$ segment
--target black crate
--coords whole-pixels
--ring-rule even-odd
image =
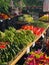
[[[3,31],[7,28],[6,27],[5,22],[6,24],[5,20],[0,20],[0,30]]]
[[[0,30],[3,31],[6,29],[8,29],[10,26],[16,28],[16,29],[20,29],[22,25],[25,25],[29,23],[23,21],[23,22],[18,21],[18,17],[20,16],[15,16],[15,17],[4,20],[1,20],[0,23]]]

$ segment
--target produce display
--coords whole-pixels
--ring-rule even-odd
[[[33,20],[35,19],[31,16],[32,15],[24,14],[18,17],[18,21],[22,22],[21,23],[25,22],[23,23],[27,22],[27,23],[37,27],[46,28],[47,26],[47,24],[42,21],[39,21],[39,19],[37,20]],[[48,20],[48,17],[47,18]]]
[[[27,57],[25,62],[24,65],[49,65],[49,56],[48,56],[44,53],[39,50],[38,51],[32,52],[29,53],[31,54]]]
[[[47,26],[49,24],[47,24],[43,22],[38,20],[36,22],[35,20],[29,25],[23,25],[21,28],[25,30],[31,30],[35,35],[39,35],[42,34],[42,33]]]
[[[0,65],[10,65],[10,61],[12,60],[11,64],[16,58],[17,62],[15,61],[17,63],[19,59],[23,56],[23,53],[25,56],[25,52],[29,51],[28,50],[32,51],[31,50],[33,47],[31,45],[35,46],[32,44],[37,42],[36,41],[38,42],[38,35],[40,38],[40,36],[46,28],[48,24],[47,24],[42,21],[48,21],[49,19],[49,15],[47,15],[47,14],[41,17],[40,16],[39,20],[38,17],[36,17],[38,14],[38,12],[41,12],[42,10],[43,1],[41,0],[0,0],[0,22],[1,20],[0,25],[0,31],[1,29],[0,34]],[[26,59],[26,60],[23,65],[49,65],[49,56],[45,55],[47,54],[45,53],[40,50],[36,51],[35,52],[33,51],[29,53],[27,58]],[[48,45],[49,41],[47,38],[46,44],[48,52],[49,50],[49,43]],[[38,20],[34,20],[37,18]],[[36,15],[34,16],[35,13]],[[14,27],[9,27],[12,26]],[[20,30],[15,30],[18,29]],[[19,65],[21,65],[20,63]],[[36,13],[37,11],[37,14]]]
[[[24,14],[18,18],[18,21],[23,22],[34,22],[33,17],[30,15],[28,14]]]
[[[47,24],[42,21],[37,20],[32,23],[32,24],[37,27],[46,28],[48,24]]]
[[[22,29],[27,30],[31,30],[35,35],[39,35],[42,34],[43,30],[44,32],[44,28],[36,27],[35,27],[32,25],[26,25],[22,26]]]
[[[13,60],[13,57],[17,55],[18,51],[19,52],[30,43],[34,41],[35,37],[35,35],[29,30],[22,30],[18,31],[14,28],[13,27],[9,27],[9,29],[4,31],[5,32],[1,32],[0,30],[0,65],[2,65],[3,63],[3,65],[7,63],[5,62],[9,62],[12,58]]]
[[[32,17],[29,15],[25,14],[21,17],[22,16],[18,17],[18,21],[23,22],[27,22],[31,25],[23,25],[21,29],[19,30],[17,30],[13,27],[9,27],[9,29],[6,29],[4,32],[0,31],[0,65],[5,65],[3,64],[7,65],[8,62],[15,58],[16,55],[20,52],[21,52],[21,50],[27,46],[27,45],[35,40],[36,35],[38,35],[39,36],[44,30],[47,26],[48,25],[43,22],[39,21],[34,21]],[[0,18],[3,19],[8,19],[9,17],[8,16],[4,14],[0,14]]]

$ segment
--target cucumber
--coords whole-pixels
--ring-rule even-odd
[[[8,45],[7,46],[9,52],[12,56],[13,58],[16,54],[15,51],[11,48],[10,44]]]
[[[20,50],[17,46],[17,44],[16,46],[13,42],[13,44],[10,44],[11,48],[16,52],[17,55],[18,51],[20,51]]]
[[[4,50],[2,51],[1,60],[3,62],[5,62],[5,54]]]

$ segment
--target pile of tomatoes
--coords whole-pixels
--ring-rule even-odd
[[[21,29],[27,30],[31,30],[35,35],[39,35],[42,34],[43,30],[44,32],[44,28],[36,27],[32,25],[25,25],[21,27],[23,28]]]

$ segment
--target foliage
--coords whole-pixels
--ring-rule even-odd
[[[0,12],[5,13],[9,13],[8,8],[9,10],[10,4],[10,0],[0,0]]]

